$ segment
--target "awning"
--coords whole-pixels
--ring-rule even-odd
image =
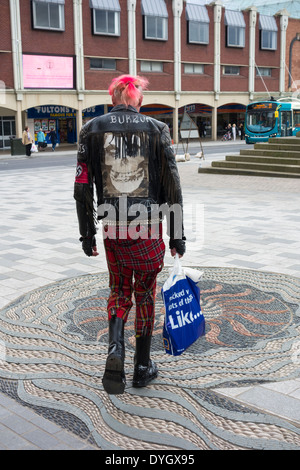
[[[261,30],[268,31],[273,31],[271,32],[278,31],[278,29],[277,24],[275,18],[272,16],[263,15],[259,15],[259,27]]]
[[[226,8],[225,13],[225,25],[228,26],[233,26],[245,28],[246,26],[243,14],[241,11],[227,10]]]
[[[204,23],[208,23],[210,22],[207,10],[205,6],[203,5],[196,4],[187,2],[186,5],[186,19],[189,21]]]
[[[120,11],[121,11],[119,0],[89,0],[90,8],[100,10]]]
[[[168,13],[165,2],[164,0],[142,0],[142,15],[147,16],[152,16],[159,17],[168,18]]]

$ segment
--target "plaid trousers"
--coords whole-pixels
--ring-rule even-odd
[[[104,244],[109,274],[110,295],[108,301],[108,320],[114,314],[123,319],[126,324],[130,310],[133,306],[132,295],[134,294],[136,304],[135,331],[136,337],[152,335],[155,315],[155,303],[156,281],[157,274],[162,270],[165,251],[165,245],[161,236],[155,239],[143,239],[139,238],[135,240],[129,239],[116,239],[104,238]]]

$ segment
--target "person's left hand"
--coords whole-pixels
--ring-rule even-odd
[[[97,250],[96,240],[95,236],[91,237],[81,237],[80,240],[82,243],[82,248],[85,254],[90,257],[91,256],[98,256],[99,254]]]

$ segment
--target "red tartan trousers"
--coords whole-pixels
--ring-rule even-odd
[[[161,235],[161,225],[159,237],[153,239],[149,238],[145,239],[139,238],[135,240],[129,238],[125,239],[115,238],[113,239],[108,237],[104,238],[104,244],[109,273],[109,277],[110,295],[108,301],[108,320],[114,314],[123,319],[126,324],[130,310],[133,305],[132,297],[134,294],[136,305],[135,328],[136,337],[152,335],[155,315],[155,303],[156,281],[157,274],[162,270],[165,251],[165,245]]]

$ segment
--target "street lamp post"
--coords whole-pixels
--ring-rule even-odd
[[[288,86],[288,90],[291,91],[291,77],[292,59],[292,49],[295,41],[300,41],[300,33],[296,33],[296,35],[292,40],[290,44],[289,55],[289,75]]]

